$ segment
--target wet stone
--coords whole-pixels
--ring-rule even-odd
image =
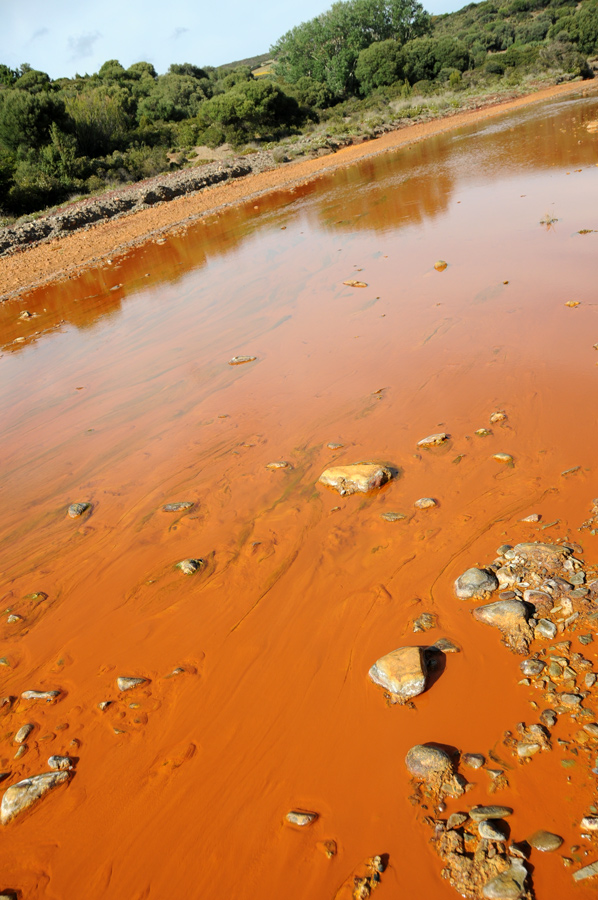
[[[392,479],[392,473],[390,469],[384,466],[363,463],[352,465],[332,467],[324,471],[319,478],[319,482],[338,491],[342,496],[360,492],[367,493],[377,489]]]
[[[452,829],[457,828],[464,824],[468,820],[469,816],[467,814],[459,812],[455,812],[449,816],[446,825],[447,829],[451,830]]]
[[[266,468],[272,470],[281,469],[292,468],[291,464],[284,460],[277,460],[266,464]]]
[[[403,514],[398,512],[388,511],[389,512],[384,512],[380,514],[381,518],[388,522],[396,522],[405,519],[407,517]]]
[[[540,722],[544,725],[548,727],[552,727],[556,724],[557,718],[557,714],[552,710],[544,710],[540,715]]]
[[[520,842],[514,842],[509,845],[509,855],[516,858],[523,859],[528,859],[530,855],[531,848],[527,842],[522,841]]]
[[[428,448],[441,445],[447,441],[450,436],[446,433],[442,432],[429,435],[426,437],[418,441],[417,446],[420,448]]]
[[[478,822],[478,831],[481,838],[492,841],[503,842],[507,842],[509,835],[509,830],[507,824],[498,819],[483,819]]]
[[[494,591],[498,588],[498,580],[493,572],[486,569],[471,567],[455,580],[454,587],[455,593],[458,598],[462,600],[479,599],[484,600]]]
[[[369,671],[369,676],[372,681],[386,689],[397,702],[403,702],[422,693],[426,686],[426,664],[422,647],[403,647],[395,650],[376,661]]]
[[[491,879],[482,889],[482,896],[488,900],[518,900],[526,895],[525,884],[527,877],[527,869],[523,861],[519,859],[513,859],[509,869]]]
[[[0,822],[4,825],[33,805],[49,792],[58,786],[69,780],[68,772],[48,772],[25,779],[9,787],[4,794],[0,806]]]
[[[578,694],[563,692],[558,695],[560,703],[563,707],[572,708],[576,708],[580,706],[583,698]]]
[[[507,414],[503,411],[496,411],[492,413],[489,420],[491,424],[496,424],[503,421],[507,420]]]
[[[235,356],[229,360],[229,365],[233,366],[240,365],[247,363],[252,362],[256,360],[256,356]]]
[[[26,700],[43,700],[49,703],[57,699],[61,693],[59,690],[44,691],[28,690],[21,694],[21,697]]]
[[[466,753],[461,756],[461,761],[464,765],[474,769],[479,769],[484,765],[485,761],[485,757],[480,754],[476,754]]]
[[[85,501],[83,502],[76,502],[71,504],[68,508],[68,516],[72,518],[80,517],[84,513],[91,508],[91,503]]]
[[[426,497],[417,500],[414,504],[415,508],[420,509],[427,509],[432,508],[438,506],[437,501],[432,498]]]
[[[549,640],[553,639],[557,633],[557,628],[555,624],[547,619],[543,618],[538,621],[534,631],[535,637]]]
[[[582,881],[588,878],[596,876],[598,873],[598,861],[596,861],[580,869],[573,873],[573,878],[576,882],[578,881]]]
[[[286,815],[286,821],[294,825],[301,827],[307,826],[314,822],[318,817],[318,813],[296,810],[291,810]]]
[[[161,508],[165,512],[177,512],[189,509],[193,507],[194,503],[190,501],[182,501],[178,502],[174,502],[166,504]]]
[[[425,781],[431,780],[452,774],[453,770],[453,766],[450,756],[441,748],[422,745],[416,745],[408,751],[405,761],[408,771],[414,776]]]
[[[538,830],[528,837],[527,840],[531,847],[542,852],[552,852],[560,848],[563,844],[563,840],[560,836],[545,830]]]
[[[510,649],[517,653],[526,653],[532,637],[532,631],[527,622],[527,613],[525,605],[516,599],[506,601],[498,601],[475,609],[471,612],[477,620],[492,627],[498,628],[503,635],[504,641]]]
[[[413,631],[417,633],[418,632],[427,631],[436,627],[437,619],[435,615],[425,612],[416,618],[413,623]]]
[[[590,831],[598,831],[598,817],[592,816],[587,816],[582,818],[580,826],[583,830]]]
[[[48,762],[48,766],[51,770],[55,770],[59,771],[68,770],[72,768],[72,760],[67,756],[54,755],[49,757]]]
[[[513,465],[514,461],[513,457],[509,454],[502,452],[498,452],[500,453],[493,454],[493,459],[501,463],[508,465]]]
[[[598,738],[598,724],[594,723],[588,723],[583,726],[584,731],[592,737],[594,738]]]
[[[196,573],[202,566],[205,562],[200,558],[187,558],[177,563],[175,567],[179,569],[184,575],[191,575]]]
[[[537,659],[525,659],[520,664],[520,668],[523,674],[527,676],[536,676],[540,674],[545,667],[544,663]]]
[[[327,447],[332,450],[340,449],[344,447],[343,443],[331,442],[327,444]]]
[[[495,805],[490,805],[486,806],[477,806],[472,808],[469,813],[470,817],[477,822],[486,819],[502,819],[512,815],[513,809],[508,807]]]
[[[20,744],[24,743],[29,735],[33,730],[35,726],[31,723],[27,723],[19,728],[14,738],[14,742]]]
[[[148,679],[140,677],[121,676],[117,678],[117,684],[118,690],[122,692],[130,690],[144,684],[149,683]]]
[[[437,650],[444,653],[457,653],[461,652],[460,648],[454,642],[447,638],[440,638],[428,649],[433,650]]]
[[[594,639],[592,633],[587,633],[589,634],[580,635],[579,638],[579,642],[583,645],[588,645],[593,642]]]
[[[517,756],[522,759],[529,758],[533,756],[537,753],[542,749],[541,745],[537,743],[519,742],[516,748],[517,752]]]
[[[538,590],[528,590],[530,589],[524,591],[523,598],[524,601],[531,604],[535,607],[537,613],[544,615],[552,610],[554,605],[552,598],[548,593]]]

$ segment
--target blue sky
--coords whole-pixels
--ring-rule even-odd
[[[96,72],[106,59],[117,59],[126,67],[139,60],[150,61],[161,74],[173,63],[190,62],[199,65],[217,65],[266,52],[274,41],[292,27],[328,9],[333,0],[305,0],[300,4],[287,5],[279,0],[253,0],[221,0],[209,3],[184,0],[78,0],[0,0],[0,62],[15,68],[23,62],[47,72],[52,78]],[[432,13],[448,12],[462,7],[468,0],[424,0],[423,6]]]

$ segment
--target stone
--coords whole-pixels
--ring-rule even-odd
[[[583,698],[580,695],[572,693],[565,692],[558,694],[558,696],[561,705],[568,708],[576,708],[580,706]]]
[[[430,613],[424,612],[413,621],[413,630],[415,633],[430,630],[436,627],[437,621],[436,616]]]
[[[20,744],[18,749],[13,758],[16,760],[18,760],[24,756],[28,749],[28,745],[25,743],[21,743],[23,744]]]
[[[475,619],[492,627],[498,628],[503,635],[504,642],[514,652],[522,654],[526,653],[532,638],[532,632],[527,620],[527,611],[525,605],[517,600],[509,600],[505,601],[499,601],[474,609],[472,613]]]
[[[542,749],[541,745],[539,743],[519,742],[516,747],[517,755],[520,759],[524,759],[532,757]]]
[[[73,765],[72,760],[67,756],[53,755],[48,758],[48,765],[51,770],[63,771],[64,770],[70,770]]]
[[[415,777],[424,781],[432,781],[452,775],[454,766],[448,753],[440,748],[422,745],[416,745],[409,750],[406,756],[405,761],[408,771]]]
[[[466,813],[456,812],[451,814],[448,818],[446,825],[447,829],[450,830],[461,826],[467,821],[469,817]]]
[[[323,841],[316,842],[316,848],[325,854],[328,859],[332,859],[337,853],[337,843],[333,840],[329,840]]]
[[[442,637],[438,639],[429,649],[433,651],[439,651],[443,653],[457,653],[461,652],[460,648],[454,642],[447,638]]]
[[[414,506],[419,509],[426,509],[435,507],[438,505],[437,501],[432,498],[427,497],[425,498],[421,498],[415,501]]]
[[[266,464],[266,468],[271,470],[278,469],[292,468],[290,463],[284,460],[277,460]]]
[[[286,821],[294,825],[301,827],[307,826],[313,823],[318,817],[318,813],[296,810],[291,810],[286,815]]]
[[[49,703],[55,700],[60,696],[61,692],[58,690],[45,691],[27,690],[21,694],[22,699],[29,700],[43,700]]]
[[[552,727],[556,724],[557,718],[557,714],[552,710],[544,710],[540,715],[540,722],[544,725],[548,727]]]
[[[541,638],[549,640],[553,639],[557,633],[557,628],[555,624],[546,618],[543,618],[538,621],[534,630],[534,636],[537,638]]]
[[[369,671],[369,677],[375,683],[383,687],[401,703],[422,693],[425,689],[427,672],[424,654],[422,647],[400,647],[376,661]]]
[[[525,563],[534,564],[537,566],[552,569],[561,567],[564,561],[570,556],[572,551],[568,548],[558,544],[549,544],[538,542],[525,542],[515,545],[512,552],[514,556],[521,558]]]
[[[598,738],[598,724],[594,723],[589,723],[583,726],[584,731],[592,737]]]
[[[528,875],[526,865],[520,858],[513,859],[509,868],[505,871],[491,879],[485,884],[482,890],[482,896],[488,900],[518,900],[526,895],[525,884]]]
[[[69,773],[62,771],[57,772],[49,772],[27,778],[9,787],[4,794],[0,806],[0,822],[4,825],[33,805],[50,791],[69,780]]]
[[[527,842],[535,849],[542,852],[552,852],[560,848],[563,843],[563,838],[553,833],[543,830],[538,830],[527,838]]]
[[[513,465],[514,461],[513,457],[509,454],[502,452],[498,452],[500,453],[493,454],[493,459],[507,465]]]
[[[441,445],[449,439],[450,435],[443,432],[429,435],[417,442],[417,446],[421,448],[428,448]]]
[[[592,816],[587,816],[582,818],[580,826],[583,830],[592,831],[598,831],[598,817]]]
[[[540,674],[546,666],[541,660],[535,659],[525,659],[520,664],[520,669],[525,676],[536,676]]]
[[[457,578],[454,584],[455,593],[458,599],[465,600],[475,599],[484,600],[499,587],[499,583],[495,574],[490,570],[473,567],[467,570]]]
[[[540,514],[535,513],[528,516],[519,520],[523,523],[536,523],[540,522],[542,518]]]
[[[256,356],[235,356],[229,360],[229,365],[233,366],[240,365],[251,362],[256,360]]]
[[[194,503],[190,501],[182,501],[178,502],[174,502],[165,504],[162,508],[163,512],[177,512],[189,509],[193,507]]]
[[[502,819],[512,815],[514,809],[504,806],[490,805],[488,806],[477,806],[472,808],[469,812],[470,817],[477,822],[486,819]]]
[[[444,271],[447,267],[447,262],[443,260],[437,260],[434,265],[434,269],[437,271]]]
[[[16,734],[15,733],[14,742],[20,744],[24,743],[29,735],[34,729],[34,724],[28,723],[20,727]]]
[[[71,504],[68,508],[68,516],[72,518],[80,517],[84,513],[91,508],[91,503],[86,501],[82,502],[76,502]]]
[[[130,690],[143,684],[149,683],[149,679],[138,677],[121,676],[117,678],[117,684],[118,690],[122,692]]]
[[[398,512],[389,511],[387,512],[380,513],[380,517],[386,521],[391,522],[395,522],[406,519],[406,515]]]
[[[509,829],[505,822],[498,819],[483,819],[478,822],[478,831],[481,838],[488,840],[500,842],[506,842],[509,837]]]
[[[466,753],[461,756],[461,762],[465,765],[469,767],[474,769],[478,769],[482,767],[485,763],[485,759],[483,755],[477,754]]]
[[[593,877],[598,874],[598,861],[596,861],[580,869],[573,873],[573,878],[576,882],[584,880],[588,878]]]
[[[327,445],[328,448],[332,450],[340,449],[344,447],[344,444],[336,442],[329,442]]]
[[[111,705],[112,701],[105,700],[98,703],[98,708],[102,711],[104,711]]]
[[[552,598],[546,592],[538,590],[528,590],[524,590],[523,597],[524,602],[532,604],[535,608],[537,615],[544,616],[553,609],[554,604]]]
[[[180,569],[181,572],[186,575],[191,575],[196,573],[204,564],[204,560],[200,558],[188,558],[182,560],[176,564],[176,568]]]
[[[338,491],[342,496],[360,492],[367,493],[376,490],[392,479],[392,473],[389,468],[375,464],[360,463],[352,465],[333,467],[325,470],[319,478],[319,482]]]
[[[490,424],[496,424],[503,421],[507,420],[507,414],[503,411],[495,411],[490,417]]]

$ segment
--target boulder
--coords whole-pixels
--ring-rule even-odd
[[[362,463],[352,465],[332,467],[324,471],[319,478],[319,482],[335,489],[342,495],[348,495],[359,492],[367,493],[379,488],[392,478],[392,473],[390,469],[384,466],[373,464]]]
[[[527,620],[528,614],[525,604],[518,600],[503,600],[472,610],[473,616],[479,621],[501,630],[505,644],[514,652],[522,654],[527,653],[533,634]]]
[[[499,586],[499,582],[493,571],[472,567],[467,570],[455,580],[454,588],[457,598],[464,600],[476,599],[483,600],[490,596]]]
[[[521,859],[513,859],[509,868],[486,883],[482,890],[482,896],[488,900],[518,900],[526,895],[525,883],[528,874],[527,869],[524,863]]]
[[[65,771],[54,771],[27,778],[9,787],[3,796],[0,806],[0,822],[4,825],[33,805],[46,794],[69,779],[69,774]]]
[[[396,702],[404,702],[422,693],[426,686],[426,665],[423,648],[417,647],[401,647],[378,659],[369,670],[369,676],[372,681],[386,689],[393,697]]]

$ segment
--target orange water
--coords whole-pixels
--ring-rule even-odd
[[[415,742],[438,741],[472,753],[493,750],[509,764],[509,789],[489,796],[487,774],[468,772],[477,785],[465,804],[494,801],[514,806],[513,837],[520,839],[539,827],[560,832],[567,842],[559,853],[532,859],[538,900],[593,896],[592,882],[574,887],[562,860],[580,840],[578,822],[592,800],[595,779],[581,762],[565,770],[562,749],[517,766],[500,743],[504,730],[536,720],[514,656],[453,597],[452,580],[468,566],[490,562],[504,541],[565,538],[582,541],[588,563],[598,563],[594,536],[578,532],[595,496],[598,232],[580,235],[580,229],[598,229],[598,138],[585,125],[598,117],[598,101],[580,97],[537,107],[364,162],[303,187],[233,209],[76,279],[0,307],[0,414],[3,428],[0,521],[3,608],[24,616],[16,625],[1,617],[2,694],[17,696],[29,688],[62,689],[57,705],[20,701],[2,718],[0,764],[11,781],[47,770],[47,756],[64,751],[80,759],[70,784],[3,829],[0,856],[3,886],[20,889],[27,900],[182,898],[320,900],[349,897],[346,881],[371,854],[388,853],[390,864],[376,897],[454,898],[410,796],[403,756]],[[403,644],[427,643],[443,634],[463,647],[413,709],[388,707],[366,673],[376,658]],[[373,497],[342,497],[316,484],[324,467],[367,459],[397,465],[400,477]],[[28,720],[37,725],[24,758],[14,762],[13,733]],[[317,811],[317,822],[303,831],[282,824],[291,807]],[[451,433],[449,446],[418,454],[417,440],[439,429]],[[440,626],[425,636],[412,633],[412,620],[424,610],[437,614]],[[119,696],[117,675],[143,675],[150,685]],[[188,578],[172,566],[188,556],[205,558],[205,570]],[[485,439],[473,435],[497,408],[509,417]],[[92,514],[72,521],[65,509],[79,499],[93,503]],[[161,505],[181,499],[196,503],[188,514],[164,514]],[[438,499],[438,509],[415,511],[412,503],[424,495]],[[335,839],[339,853],[330,861],[315,844]],[[515,467],[504,467],[491,458],[496,451],[513,454]],[[255,363],[231,368],[230,357],[255,354]],[[405,512],[406,520],[388,524],[380,512]],[[540,512],[548,530],[519,520]],[[280,458],[293,467],[269,471],[265,465]],[[350,278],[367,282],[365,290],[342,286]],[[25,598],[36,590],[49,596],[37,604]],[[450,263],[442,274],[432,268],[439,257]],[[103,714],[96,705],[104,699],[117,701]],[[178,665],[186,674],[165,678]]]

